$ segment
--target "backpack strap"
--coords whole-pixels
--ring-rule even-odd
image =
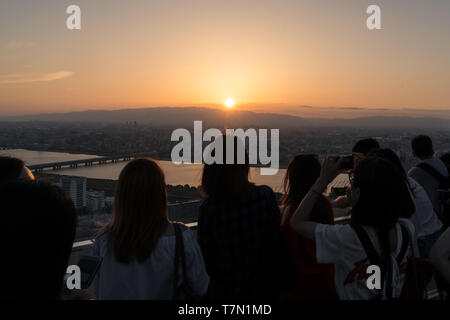
[[[381,269],[382,265],[382,262],[380,257],[372,243],[368,235],[365,230],[361,226],[357,225],[351,225],[351,226],[356,233],[369,259],[370,263],[379,266]],[[381,281],[383,284],[386,276],[387,276],[386,290],[385,291],[388,299],[392,298],[392,286],[390,272],[391,267],[386,265],[387,271],[387,275],[383,272],[381,272]]]
[[[181,256],[182,268],[183,280],[187,285],[188,278],[187,276],[186,259],[184,247],[184,243],[183,239],[182,232],[178,223],[174,224],[176,234],[177,242],[177,249],[178,247],[179,256]]]
[[[179,224],[175,222],[173,225],[175,232],[176,239],[175,256],[175,260],[174,265],[175,263],[174,276],[174,295],[178,288],[178,277],[179,261],[181,257],[181,263],[183,280],[181,286],[182,290],[187,295],[186,299],[191,300],[200,300],[201,297],[190,287],[187,273],[186,258],[184,247],[184,242],[181,229]]]
[[[436,179],[442,184],[447,184],[449,183],[448,178],[444,177],[440,172],[433,167],[427,163],[423,162],[422,162],[416,167],[418,167],[425,171]]]
[[[174,294],[175,294],[178,288],[178,274],[179,267],[180,247],[180,243],[179,236],[180,238],[179,231],[180,231],[177,223],[173,223],[176,239],[175,251],[174,266],[174,275],[173,290]]]
[[[399,267],[406,254],[407,248],[408,250],[409,240],[410,242],[408,231],[405,226],[400,223],[399,223],[401,227],[402,239],[402,246],[400,251],[396,259],[398,265]]]
[[[351,226],[356,233],[368,257],[370,262],[373,264],[380,266],[382,265],[380,256],[379,256],[372,243],[369,237],[365,231],[361,226],[357,225],[352,225],[351,223]]]

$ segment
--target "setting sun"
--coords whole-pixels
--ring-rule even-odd
[[[226,102],[224,103],[226,107],[230,109],[234,107],[235,103],[235,102],[232,98],[228,98],[224,101]]]

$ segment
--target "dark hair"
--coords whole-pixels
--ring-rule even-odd
[[[354,225],[363,225],[372,227],[376,230],[381,246],[381,256],[383,263],[382,270],[386,270],[390,265],[390,253],[389,230],[395,226],[399,218],[411,216],[415,211],[415,206],[407,186],[403,178],[398,169],[390,162],[379,157],[370,157],[361,161],[355,169],[352,188],[360,188],[360,196],[357,202],[352,209],[352,214],[351,223]]]
[[[25,181],[15,180],[0,185],[0,200],[2,211],[2,222],[3,228],[0,234],[0,242],[3,259],[0,265],[0,274],[5,275],[2,279],[2,288],[0,296],[6,298],[21,298],[56,299],[60,298],[63,282],[75,235],[76,223],[76,212],[70,197],[58,187],[45,182]]]
[[[320,175],[321,165],[316,154],[302,154],[296,156],[289,162],[283,182],[284,192],[282,199],[281,212],[283,212],[287,206],[295,208],[298,206]],[[328,211],[327,207],[328,205],[325,197],[321,196],[319,200],[316,203],[311,213],[311,221],[321,223],[332,224],[332,218]]]
[[[407,187],[401,174],[398,169],[391,162],[379,157],[371,157],[361,161],[356,168],[354,172],[353,185],[354,188],[358,187],[360,190],[360,198],[352,210],[352,222],[380,229],[381,228],[388,229],[393,227],[397,221],[399,217],[412,215],[415,211],[415,207]]]
[[[21,160],[17,158],[10,157],[4,156],[0,156],[0,183],[19,178],[20,175],[24,167],[24,162]]]
[[[415,137],[411,140],[411,145],[414,155],[421,159],[429,158],[433,156],[434,154],[432,139],[428,136],[424,135],[419,135]]]
[[[361,153],[365,155],[366,155],[370,152],[379,148],[380,148],[379,144],[375,139],[371,138],[366,138],[368,139],[363,139],[358,141],[353,147],[352,152]]]
[[[395,166],[398,170],[398,171],[405,180],[407,179],[407,175],[405,170],[404,169],[400,159],[395,152],[391,149],[387,148],[385,148],[381,149],[375,150],[369,153],[369,156],[374,156],[382,158],[388,161]]]
[[[390,162],[390,163],[394,165],[398,172],[401,176],[403,178],[404,182],[411,191],[410,196],[414,197],[414,189],[411,188],[406,172],[403,167],[401,161],[397,155],[393,150],[386,148],[384,149],[379,149],[370,153],[371,156],[375,156],[383,159]],[[402,210],[400,217],[405,218],[410,218],[412,214],[409,210]],[[406,214],[411,214],[409,215],[404,215]]]
[[[109,225],[109,244],[112,246],[115,258],[120,263],[129,264],[132,259],[136,259],[139,263],[143,263],[150,255],[158,241],[165,231],[169,223],[167,211],[167,193],[164,174],[158,164],[153,159],[137,159],[128,163],[121,171],[115,192],[112,220]]]
[[[235,137],[233,137],[234,151],[234,160],[232,164],[228,164],[224,160],[222,165],[218,163],[208,164],[204,164],[200,189],[209,199],[222,200],[226,198],[231,198],[244,195],[249,192],[252,185],[248,179],[250,167],[248,154],[245,151],[245,158],[244,163],[240,164],[238,162],[238,147],[242,147],[242,141]],[[227,136],[224,135],[216,139],[223,139],[223,159],[227,159],[226,145],[225,141]],[[214,150],[212,153],[214,157]]]

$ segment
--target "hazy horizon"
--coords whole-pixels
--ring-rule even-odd
[[[242,0],[216,1],[206,0],[134,1],[100,0],[94,1],[80,0],[75,3],[81,7],[82,30],[68,30],[65,25],[67,17],[66,8],[73,3],[68,0],[55,1],[47,0],[37,1],[15,0],[0,3],[0,61],[0,116],[132,108],[197,106],[201,107],[224,108],[223,103],[228,97],[235,100],[235,110],[285,114],[309,118],[349,118],[378,115],[395,116],[450,117],[450,41],[445,30],[450,30],[450,2],[445,0],[429,2],[414,0],[377,1],[381,9],[382,29],[371,31],[366,28],[366,9],[374,1],[362,0],[337,1],[265,0]]]
[[[247,111],[251,112],[294,116],[308,119],[347,119],[384,116],[389,117],[435,118],[441,118],[450,119],[450,110],[435,110],[413,109],[402,108],[402,109],[369,108],[346,107],[325,107],[303,106],[290,106],[282,105],[283,108],[274,108],[273,104],[265,105],[252,104],[248,105],[242,105],[231,110],[224,110],[223,106],[219,104],[211,104],[207,105],[162,106],[142,107],[133,106],[123,107],[84,108],[59,112],[61,111],[18,113],[4,114],[0,113],[0,117],[16,117],[40,115],[62,114],[92,111],[108,111],[131,110],[162,108],[205,108],[223,111],[227,113],[232,113],[236,111]]]

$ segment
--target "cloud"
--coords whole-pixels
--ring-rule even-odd
[[[358,107],[337,107],[337,109],[346,110],[355,110],[353,111],[365,110],[364,108]]]
[[[67,78],[73,75],[74,73],[70,71],[57,71],[59,72],[47,73],[32,73],[12,74],[8,74],[0,75],[0,84],[16,84],[23,83],[44,82],[53,81],[62,79]]]

